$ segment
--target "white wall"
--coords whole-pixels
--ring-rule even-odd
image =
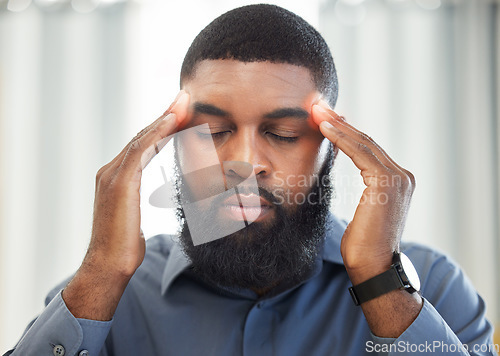
[[[173,2],[161,0],[109,4],[110,0],[88,13],[79,13],[69,6],[41,8],[46,1],[38,1],[17,14],[6,10],[6,0],[0,3],[0,352],[13,346],[30,320],[42,310],[44,297],[53,286],[78,268],[89,242],[95,173],[99,167],[111,160],[134,135],[163,112],[178,91],[178,75],[184,54],[195,35],[216,16],[232,8],[252,2],[222,0]],[[494,31],[486,25],[491,18],[487,1],[455,1],[458,7],[452,8],[449,1],[433,11],[417,5],[434,2],[421,0],[344,0],[355,7],[335,7],[335,1],[294,1],[273,2],[296,12],[321,30],[331,46],[338,69],[340,84],[339,112],[374,138],[398,162],[416,174],[417,186],[404,238],[431,244],[449,253],[462,264],[487,301],[491,319],[498,313],[498,227],[499,215],[498,160],[498,102],[490,88],[498,87],[500,77],[495,81],[490,70],[493,66],[488,39]],[[338,164],[338,214],[349,219],[352,215],[362,188],[356,181],[358,174],[347,159],[340,157]],[[31,1],[11,0],[19,5]]]

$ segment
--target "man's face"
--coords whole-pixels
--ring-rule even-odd
[[[278,188],[289,192],[285,205],[294,205],[296,194],[305,193],[310,188],[310,184],[304,184],[305,178],[318,173],[324,162],[327,150],[327,142],[309,118],[311,105],[319,96],[307,68],[287,64],[264,62],[246,63],[234,60],[205,60],[198,65],[194,78],[183,84],[185,89],[191,96],[190,113],[186,128],[192,127],[202,124],[208,124],[211,132],[200,130],[198,136],[187,138],[179,150],[179,157],[185,170],[201,167],[207,159],[204,146],[211,133],[220,162],[248,162],[252,167],[259,185],[270,190]],[[244,172],[245,166],[228,164],[224,171],[226,180]],[[275,217],[272,209],[263,209],[259,221],[269,221]],[[205,187],[201,184],[190,185],[194,198],[204,196],[199,190]]]
[[[301,235],[314,235],[313,230],[319,233],[317,224],[323,224],[328,205],[326,197],[317,194],[328,194],[320,189],[329,186],[328,176],[332,157],[331,148],[310,118],[311,105],[320,98],[307,68],[281,63],[259,62],[246,63],[235,60],[206,60],[198,64],[194,77],[183,83],[183,89],[189,93],[191,98],[187,122],[183,128],[191,128],[208,123],[204,130],[195,128],[177,145],[177,158],[181,174],[205,167],[208,160],[207,142],[213,142],[221,166],[222,176],[227,187],[239,183],[253,171],[257,180],[258,190],[246,189],[244,184],[238,187],[240,196],[251,203],[253,197],[260,194],[260,207],[252,203],[242,208],[237,205],[242,202],[231,198],[226,200],[206,199],[199,203],[200,212],[209,214],[213,223],[224,224],[253,215],[257,219],[241,232],[226,237],[200,246],[188,246],[188,232],[185,225],[181,238],[187,253],[195,266],[200,262],[205,270],[210,261],[196,261],[200,259],[214,259],[225,252],[235,255],[241,268],[242,257],[263,248],[262,240],[278,240],[277,235],[286,230],[286,238],[292,241],[281,241],[282,247],[266,245],[270,257],[279,254],[287,254],[286,245],[297,242],[297,250],[308,244],[293,236],[300,230]],[[183,176],[181,190],[187,192],[190,201],[198,201],[207,197],[207,188],[220,186],[221,175],[205,175],[202,180]],[[318,237],[310,236],[308,251],[297,251],[297,258],[304,260],[300,253],[310,254],[318,245]],[[241,284],[246,287],[265,288],[271,281],[262,279],[260,284],[256,281]],[[222,284],[235,284],[239,277],[232,283],[220,280],[216,276],[209,279]],[[213,255],[205,253],[216,245]],[[271,251],[284,248],[284,251]],[[291,252],[295,246],[289,246]]]

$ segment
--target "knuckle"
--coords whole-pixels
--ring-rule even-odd
[[[98,184],[105,180],[109,173],[109,168],[111,164],[112,163],[108,163],[108,164],[102,167],[97,171],[96,176],[96,184]]]
[[[159,137],[163,138],[164,136],[161,131],[159,125],[156,125],[151,128],[149,133],[154,137],[160,136]]]
[[[406,173],[400,175],[400,180],[401,184],[400,185],[400,189],[404,192],[408,192],[412,193],[414,189],[414,185],[413,180],[415,179],[411,177],[414,175],[409,175]]]
[[[133,137],[132,142],[137,140],[141,138],[148,130],[148,127],[145,128],[138,132],[134,138]]]
[[[129,147],[128,152],[131,153],[137,152],[141,150],[142,146],[140,138],[137,138],[132,141]]]
[[[362,133],[360,134],[362,142],[366,145],[373,144],[374,142],[372,138],[368,135],[364,133]]]
[[[99,176],[96,181],[96,188],[98,191],[102,191],[103,189],[107,189],[108,186],[111,179],[111,174],[109,171],[105,171],[100,175]]]
[[[97,172],[96,175],[96,180],[97,182],[100,181],[101,178],[105,171],[106,166],[101,167]]]
[[[363,143],[359,142],[357,145],[357,149],[360,153],[365,154],[372,154],[372,152],[370,148],[366,145]]]
[[[339,130],[336,134],[336,135],[338,138],[339,139],[344,139],[347,135],[343,132]]]
[[[405,172],[407,175],[410,181],[411,185],[413,188],[414,189],[416,185],[416,180],[414,174],[413,174],[410,172],[406,170],[405,171]]]

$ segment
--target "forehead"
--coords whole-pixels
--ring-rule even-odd
[[[275,104],[280,106],[293,105],[306,106],[319,95],[316,89],[310,72],[307,68],[286,63],[256,62],[244,62],[236,60],[203,60],[197,66],[194,76],[183,83],[183,88],[190,93],[192,101],[216,101],[229,105],[237,100],[241,105],[250,104],[258,104],[262,106]]]

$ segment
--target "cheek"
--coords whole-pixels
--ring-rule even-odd
[[[323,166],[328,155],[328,150],[331,143],[328,139],[324,138],[321,143],[319,148],[318,151],[317,157],[315,161],[315,172],[319,172],[320,170]]]
[[[203,139],[199,138],[194,129],[188,129],[177,134],[177,150],[181,172],[185,174],[195,171],[203,169],[207,167],[220,164],[217,153],[212,140]]]
[[[194,135],[188,133],[179,137],[177,144],[177,151],[179,168],[179,172],[183,177],[183,181],[187,186],[187,190],[195,200],[199,200],[204,199],[213,194],[224,190],[224,183],[221,166],[215,149],[213,144],[208,144],[198,138]]]
[[[313,141],[299,149],[300,154],[300,158],[294,159],[283,160],[281,165],[275,172],[274,176],[277,187],[293,194],[297,194],[307,192],[317,183],[318,176],[320,171],[323,166],[328,150],[329,141],[325,139],[321,139]]]

